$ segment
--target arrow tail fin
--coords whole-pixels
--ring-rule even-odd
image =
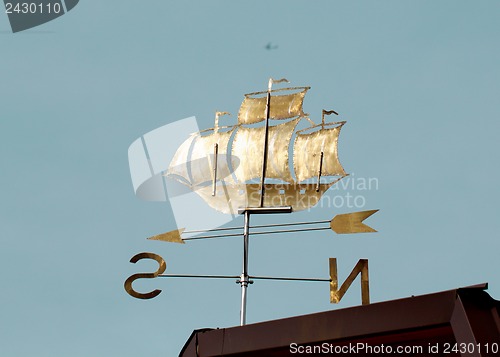
[[[376,230],[362,222],[369,217],[378,211],[379,210],[373,210],[363,211],[337,215],[331,220],[330,225],[331,229],[338,234],[363,233],[373,232],[377,232]]]

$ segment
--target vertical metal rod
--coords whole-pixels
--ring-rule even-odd
[[[214,158],[213,177],[213,183],[212,196],[214,196],[216,195],[216,191],[217,173],[217,169],[218,161],[217,163],[218,155],[218,143],[215,143],[214,146]]]
[[[242,290],[241,300],[240,319],[240,325],[242,326],[246,324],[246,312],[247,292],[247,288],[249,283],[248,266],[248,259],[249,237],[250,213],[247,209],[244,213],[244,230],[243,241],[244,245],[243,256],[243,271],[240,278],[240,283]]]
[[[269,128],[270,106],[271,94],[270,89],[270,85],[267,93],[266,108],[265,130],[264,143],[263,159],[262,174],[260,188],[261,186],[260,206],[258,207],[263,207],[264,200],[265,182],[266,167],[267,163],[268,142]]]
[[[316,188],[316,192],[319,192],[320,188],[320,180],[322,172],[323,159],[324,153],[325,152],[321,151],[320,158],[319,167],[318,176],[317,180],[318,180]]]

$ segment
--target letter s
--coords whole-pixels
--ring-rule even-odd
[[[156,290],[146,293],[140,293],[134,290],[132,286],[133,281],[137,279],[146,278],[155,278],[166,270],[166,264],[162,257],[156,254],[152,253],[148,253],[140,253],[131,258],[130,262],[135,263],[142,259],[153,259],[157,261],[159,265],[159,267],[157,271],[153,273],[141,273],[135,274],[131,276],[125,281],[124,286],[127,293],[133,297],[140,299],[151,299],[155,297],[161,293],[161,290],[156,289]]]

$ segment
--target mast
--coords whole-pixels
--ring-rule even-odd
[[[213,146],[214,152],[213,166],[212,171],[213,169],[213,176],[212,181],[213,179],[212,188],[212,196],[215,196],[216,194],[217,177],[218,157],[219,146],[218,142],[215,142]],[[229,112],[221,112],[217,111],[215,114],[214,129],[214,135],[218,134],[219,128],[219,116],[223,115],[230,114]]]
[[[268,144],[269,124],[270,102],[270,96],[271,98],[270,90],[272,85],[272,81],[270,78],[268,89],[266,103],[266,109],[265,130],[264,139],[263,154],[263,158],[262,173],[260,187],[261,192],[260,197],[260,202],[259,207],[263,207],[263,203],[265,191],[265,179],[267,160]]]
[[[319,168],[317,180],[316,192],[320,192],[320,185],[322,172],[323,162],[324,152],[322,146],[321,150],[319,164]],[[327,111],[323,109],[322,112],[322,118],[321,129],[325,129],[325,114],[327,115],[334,114],[338,115],[338,113],[333,110],[329,111]]]
[[[270,78],[268,84],[268,88],[266,101],[265,120],[264,148],[263,149],[263,160],[261,181],[260,186],[261,190],[259,207],[263,207],[265,190],[265,179],[267,160],[268,145],[269,125],[270,110],[271,94],[272,84],[275,83],[285,82],[289,82],[287,79],[283,78],[279,80],[275,80],[272,78]]]

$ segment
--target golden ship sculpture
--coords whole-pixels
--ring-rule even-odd
[[[247,207],[265,207],[288,206],[294,211],[309,209],[318,203],[324,193],[333,185],[347,175],[339,161],[337,144],[340,132],[345,121],[325,123],[325,116],[336,112],[323,110],[321,124],[315,124],[303,110],[303,101],[310,87],[290,87],[246,94],[238,113],[237,124],[232,126],[219,126],[219,116],[230,113],[217,111],[214,127],[191,135],[179,148],[175,154],[166,173],[166,177],[174,179],[187,186],[201,197],[210,207],[227,214],[234,214]],[[308,121],[309,127],[295,131],[299,122]],[[290,148],[293,156],[293,165],[289,164]],[[269,87],[276,82],[271,79]],[[293,133],[296,137],[292,144]],[[271,121],[278,124],[270,125]],[[268,95],[270,100],[267,106]]]
[[[187,231],[182,228],[148,238],[167,242],[184,243],[188,240],[243,236],[243,270],[241,276],[162,274],[166,267],[164,259],[154,253],[141,253],[131,259],[132,264],[141,259],[155,259],[159,265],[158,272],[150,274],[134,274],[125,281],[125,290],[132,296],[142,299],[149,299],[158,295],[162,290],[156,290],[149,293],[138,293],[131,287],[135,279],[161,277],[204,278],[236,278],[242,289],[240,317],[240,325],[246,324],[247,287],[256,279],[266,279],[296,281],[321,281],[330,283],[330,302],[338,303],[357,275],[361,274],[362,304],[369,304],[368,271],[368,260],[360,259],[344,283],[339,288],[336,258],[330,258],[329,267],[330,275],[329,279],[268,277],[250,276],[248,269],[248,253],[250,228],[272,228],[266,231],[252,231],[252,235],[309,231],[330,229],[339,234],[373,232],[377,231],[361,222],[379,210],[338,214],[330,220],[311,222],[299,222],[253,226],[249,225],[251,215],[262,214],[290,213],[308,209],[316,205],[329,188],[347,175],[338,158],[338,139],[345,121],[325,122],[325,115],[338,114],[334,111],[322,110],[321,123],[317,124],[303,110],[304,99],[310,87],[294,87],[271,89],[274,83],[289,82],[285,79],[275,80],[270,78],[267,91],[246,94],[238,113],[237,123],[233,125],[219,126],[219,118],[228,112],[216,112],[214,127],[191,134],[178,148],[164,174],[167,178],[176,180],[198,194],[212,208],[226,214],[244,214],[244,226]],[[286,227],[329,223],[329,227],[322,227],[275,230],[277,226]],[[224,231],[241,229],[242,233],[220,233]],[[196,234],[187,238],[181,235],[192,233]],[[212,235],[196,235],[208,232]],[[299,124],[306,127],[299,129]]]

